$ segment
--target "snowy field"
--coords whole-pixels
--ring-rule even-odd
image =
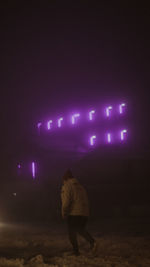
[[[14,224],[14,225],[2,223],[0,225],[0,267],[77,267],[88,267],[93,266],[98,267],[123,267],[127,266],[134,267],[150,267],[150,219],[141,219],[143,220],[135,219],[129,220],[118,219],[112,220],[108,218],[95,223],[90,222],[88,229],[96,238],[98,246],[97,251],[93,254],[89,252],[88,244],[86,244],[84,240],[79,238],[80,250],[81,255],[77,257],[68,255],[71,249],[67,236],[65,223],[60,222],[56,224],[30,225]]]

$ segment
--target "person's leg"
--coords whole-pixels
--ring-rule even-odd
[[[87,221],[88,221],[88,217],[84,216],[79,216],[78,221],[78,228],[77,230],[80,235],[88,242],[90,243],[91,249],[94,245],[95,241],[94,239],[89,233],[86,229]]]
[[[79,254],[79,252],[77,238],[77,231],[76,220],[76,216],[68,216],[68,221],[67,219],[68,227],[68,231],[70,243],[72,244],[73,250],[76,256],[77,255]]]

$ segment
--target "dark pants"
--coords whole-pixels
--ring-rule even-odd
[[[68,216],[67,223],[68,223],[68,227],[69,239],[73,247],[73,250],[76,252],[78,252],[78,245],[77,238],[77,234],[81,235],[88,243],[92,246],[94,242],[94,240],[88,232],[87,233],[86,227],[88,219],[88,217],[84,216]]]

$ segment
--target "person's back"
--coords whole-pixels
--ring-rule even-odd
[[[69,170],[64,174],[63,179],[63,184],[61,192],[62,206],[62,218],[67,219],[69,238],[71,243],[73,247],[73,252],[75,255],[79,255],[78,245],[77,238],[77,234],[79,234],[87,240],[92,248],[94,247],[95,243],[95,241],[89,233],[87,232],[86,227],[89,215],[89,206],[88,199],[86,191],[83,186],[79,183],[77,179],[74,178],[70,170]]]
[[[86,191],[83,186],[79,183],[77,179],[73,178],[68,180],[67,181],[64,186],[64,193],[69,191],[70,193],[70,206],[69,215],[74,215],[89,216],[89,206],[88,199]]]

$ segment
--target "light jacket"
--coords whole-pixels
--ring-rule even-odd
[[[64,184],[62,187],[61,193],[62,207],[62,216],[74,215],[77,216],[77,215],[84,216],[89,216],[89,206],[88,199],[86,191],[83,186],[79,183],[77,179],[73,178],[71,178],[64,182]]]

